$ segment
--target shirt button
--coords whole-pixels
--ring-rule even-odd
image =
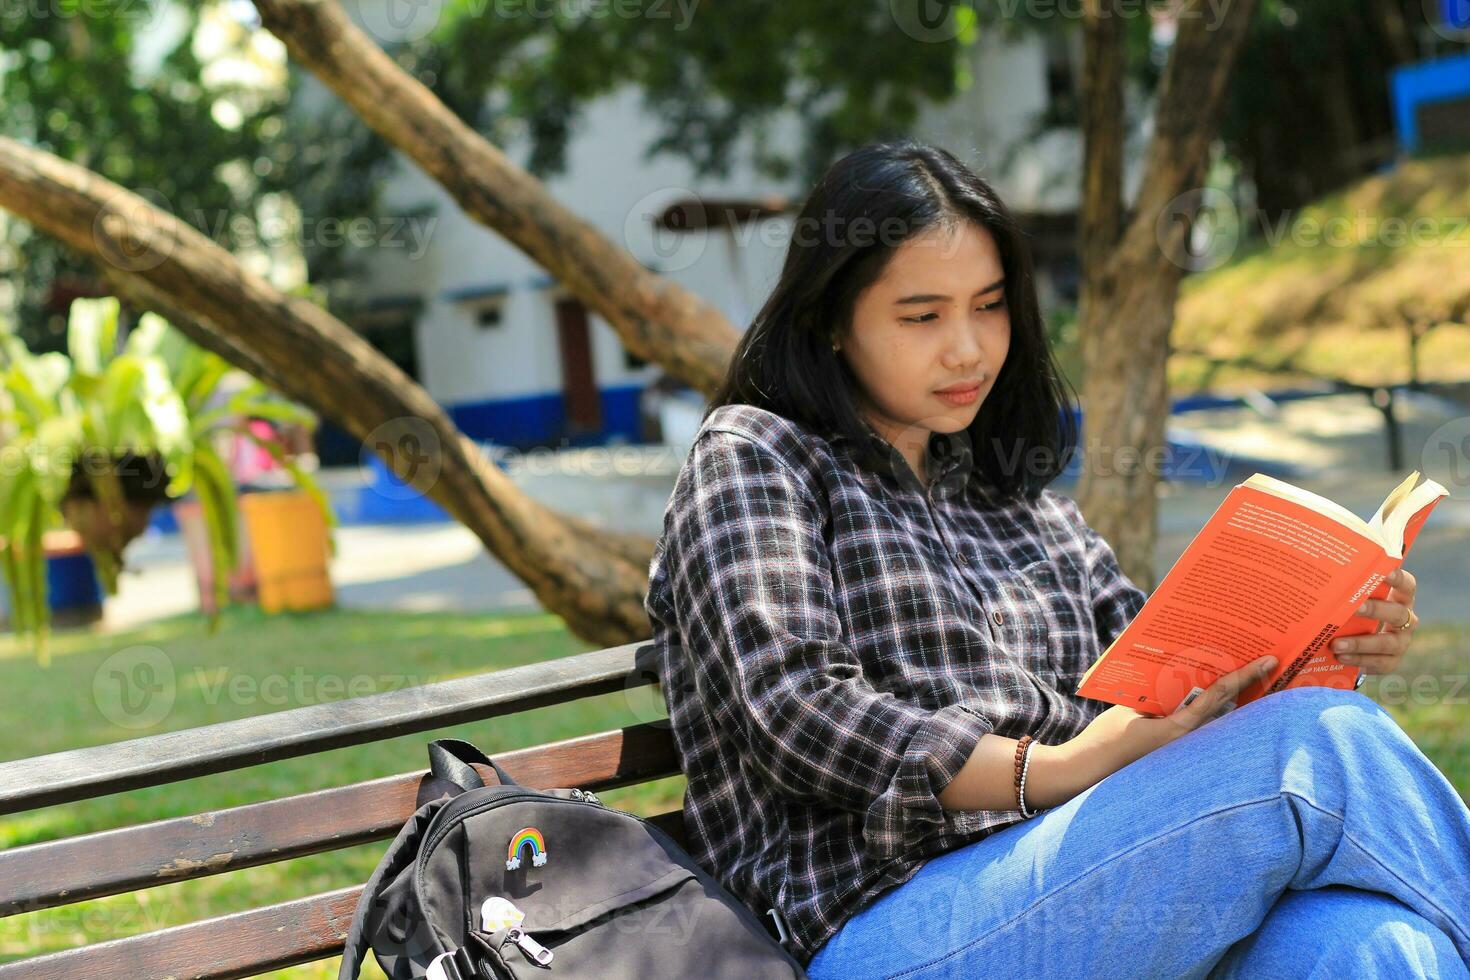
[[[961,565],[968,565],[971,559],[967,551],[962,551],[957,554],[957,559]]]
[[[1002,614],[999,610],[991,612],[991,617],[996,626],[1001,626],[1004,624],[1004,618]]]

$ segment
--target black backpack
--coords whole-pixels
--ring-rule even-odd
[[[644,980],[698,976],[705,980],[805,979],[804,969],[755,914],[701,867],[663,831],[641,817],[608,807],[583,789],[540,790],[519,785],[472,744],[456,739],[438,739],[428,745],[432,778],[419,790],[422,803],[396,837],[363,890],[346,939],[338,980],[356,980],[368,945],[390,980],[522,980],[527,977]],[[492,765],[502,784],[486,786],[470,762]]]

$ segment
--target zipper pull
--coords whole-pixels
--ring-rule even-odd
[[[553,952],[538,942],[519,928],[513,927],[507,932],[507,940],[513,943],[529,958],[536,963],[543,966],[547,965],[552,961]]]

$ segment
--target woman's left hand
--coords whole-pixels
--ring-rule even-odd
[[[1383,622],[1382,631],[1337,640],[1332,643],[1333,655],[1342,663],[1360,666],[1365,674],[1381,674],[1395,671],[1411,643],[1414,629],[1419,623],[1419,618],[1412,608],[1417,588],[1416,578],[1401,566],[1386,578],[1391,587],[1387,599],[1368,599],[1357,611],[1358,615],[1370,616]]]

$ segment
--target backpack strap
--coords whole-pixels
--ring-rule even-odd
[[[498,980],[511,975],[503,971],[503,961],[495,951],[504,940],[504,930],[490,934],[472,930],[468,935],[466,944],[437,956],[428,965],[424,980]]]
[[[453,784],[463,790],[482,788],[486,785],[479,774],[469,763],[474,762],[491,765],[502,785],[519,785],[501,767],[472,744],[464,740],[452,738],[442,738],[428,742],[428,752],[432,774]]]
[[[424,980],[482,980],[482,975],[475,966],[468,947],[462,946],[452,951],[441,954],[429,963]]]
[[[379,893],[385,879],[390,880],[415,859],[422,834],[434,814],[444,801],[435,801],[419,808],[402,827],[363,888],[345,939],[343,953],[339,967],[338,980],[356,980],[369,947],[369,941],[366,931],[373,903],[379,899]]]

